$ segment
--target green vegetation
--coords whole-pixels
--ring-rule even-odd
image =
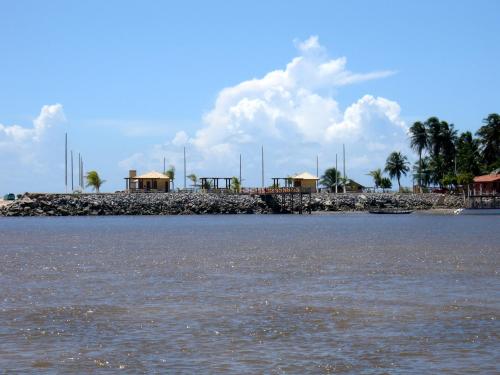
[[[380,185],[379,185],[383,192],[387,192],[385,191],[388,190],[392,188],[392,183],[390,179],[386,177],[382,177],[380,181]]]
[[[172,164],[171,166],[170,164],[169,169],[166,170],[168,171],[165,171],[165,175],[169,178],[172,184],[172,190],[174,190],[175,186],[174,187],[175,172],[175,168]]]
[[[411,148],[418,152],[419,158],[419,170],[422,170],[422,154],[428,144],[428,139],[426,129],[424,124],[420,122],[415,122],[410,129],[410,144]],[[418,179],[420,187],[422,184],[422,178],[419,173]]]
[[[192,182],[192,186],[195,187],[196,185],[197,180],[197,176],[193,173],[191,174],[190,174],[186,177]]]
[[[234,176],[231,179],[231,187],[234,192],[239,193],[241,189],[241,184],[239,178],[238,178]]]
[[[399,190],[401,190],[401,186],[400,181],[401,176],[406,174],[409,170],[407,157],[401,154],[401,152],[394,151],[388,156],[386,163],[385,170],[389,175],[392,180],[395,176],[398,183]]]
[[[479,140],[482,160],[484,167],[489,170],[500,168],[500,115],[493,113],[483,120],[483,126],[477,131],[476,135],[479,136]]]
[[[86,187],[93,187],[91,188],[97,192],[95,193],[99,193],[100,188],[105,181],[100,178],[97,171],[89,171],[85,177],[86,177],[87,183]]]
[[[368,175],[372,177],[374,181],[374,188],[375,190],[379,188],[381,184],[382,178],[383,178],[382,171],[380,168],[374,170],[369,172]]]
[[[494,113],[489,115],[483,120],[483,124],[476,133],[476,139],[470,131],[463,132],[459,136],[453,125],[436,117],[431,117],[424,122],[417,121],[410,128],[410,146],[415,150],[419,157],[418,163],[413,166],[413,175],[421,187],[427,187],[432,184],[454,189],[472,182],[471,176],[489,173],[493,170],[500,167],[500,115]]]
[[[320,184],[332,190],[334,190],[336,185],[341,186],[342,180],[341,173],[333,167],[325,170],[324,175],[320,177],[322,178],[320,180]]]

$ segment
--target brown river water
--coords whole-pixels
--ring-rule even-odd
[[[334,214],[330,215],[284,215],[139,217],[0,218],[0,373],[173,373],[304,374],[314,373],[391,374],[492,374],[500,372],[500,217],[472,216]]]

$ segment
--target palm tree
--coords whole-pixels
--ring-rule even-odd
[[[390,179],[386,177],[382,177],[380,183],[380,187],[381,187],[383,192],[385,193],[386,191],[386,189],[391,189],[392,187],[392,183]]]
[[[374,170],[369,172],[368,175],[372,177],[374,181],[374,186],[375,190],[380,187],[380,183],[383,177],[382,176],[382,172],[380,168]]]
[[[165,173],[165,174],[170,180],[172,184],[172,190],[174,190],[174,186],[175,172],[175,167],[172,165],[170,165],[168,170]]]
[[[457,170],[459,174],[467,173],[471,173],[476,176],[480,174],[481,170],[480,166],[481,160],[479,149],[479,140],[473,137],[471,131],[467,131],[462,133],[458,139],[456,146],[457,150]]]
[[[441,188],[442,186],[442,180],[446,173],[447,173],[447,169],[445,163],[444,157],[441,155],[435,155],[437,156],[433,156],[430,160],[429,166],[430,172],[430,181],[435,184],[438,184]]]
[[[406,174],[409,170],[407,157],[401,154],[401,152],[393,151],[389,156],[386,162],[385,171],[388,172],[391,179],[395,177],[397,178],[399,190],[401,190],[401,186],[400,181],[401,176]]]
[[[454,171],[454,162],[456,155],[456,150],[457,132],[454,128],[454,124],[449,124],[443,120],[441,123],[440,136],[440,140],[442,149],[442,153],[447,171],[448,172]]]
[[[413,168],[414,174],[414,178],[416,179],[420,179],[421,182],[421,186],[428,187],[431,181],[431,180],[430,157],[426,156],[419,161],[414,164]]]
[[[419,161],[420,169],[422,169],[422,154],[423,150],[427,147],[429,143],[429,139],[425,125],[421,122],[417,120],[410,128],[410,142],[411,148],[418,152],[419,157]],[[421,176],[418,176],[419,186],[423,185],[422,184],[422,180]]]
[[[190,174],[186,177],[192,182],[192,186],[195,187],[196,185],[197,180],[197,176],[193,173],[191,174]]]
[[[320,183],[328,188],[332,190],[335,188],[336,184],[340,184],[341,180],[341,173],[333,167],[325,170],[324,174],[321,178]]]
[[[105,181],[100,178],[97,172],[98,171],[89,171],[86,176],[87,183],[86,187],[91,187],[97,192],[95,193],[99,193],[100,188]]]
[[[231,179],[232,190],[238,193],[240,192],[241,188],[241,184],[239,178],[238,178],[234,176]]]
[[[475,133],[479,137],[479,141],[481,145],[481,153],[486,168],[494,168],[500,166],[500,114],[493,113],[483,120],[483,126]]]
[[[433,156],[439,155],[441,150],[441,121],[436,117],[431,117],[425,121],[425,126],[427,133],[428,141],[428,145],[427,145],[430,155]]]

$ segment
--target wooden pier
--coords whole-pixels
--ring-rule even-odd
[[[307,211],[310,215],[312,213],[311,202],[311,189],[298,187],[274,187],[272,188],[263,188],[245,189],[240,193],[255,196],[257,195],[277,212],[283,213],[288,212],[292,213],[296,211],[301,215],[304,211],[305,203],[308,203],[307,207]]]
[[[470,195],[466,197],[465,204],[465,208],[470,209],[500,209],[500,194],[480,194],[478,195]]]

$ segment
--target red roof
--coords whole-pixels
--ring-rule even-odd
[[[474,177],[474,182],[495,182],[500,181],[500,174],[489,174],[487,175],[486,175]]]

